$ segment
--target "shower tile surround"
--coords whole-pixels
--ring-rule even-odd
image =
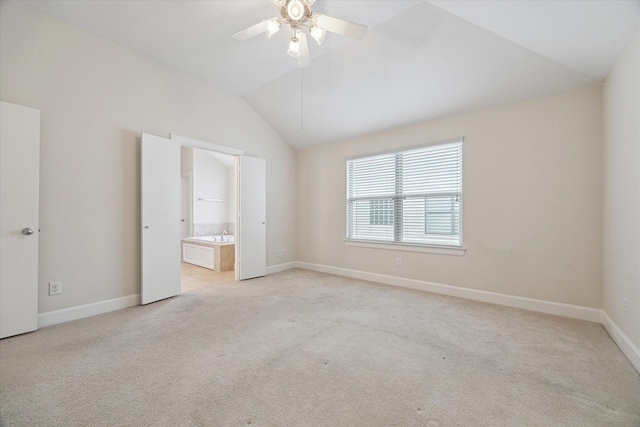
[[[221,235],[225,229],[229,235],[235,235],[235,224],[231,222],[226,222],[224,223],[194,223],[193,228],[194,233],[194,237],[207,236],[217,235]]]

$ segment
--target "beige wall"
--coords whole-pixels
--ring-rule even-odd
[[[298,153],[298,232],[300,261],[394,276],[597,308],[601,308],[602,254],[602,167],[601,86],[576,91],[393,130]],[[464,135],[464,244],[467,253],[461,257],[345,246],[345,157],[354,156],[452,138]],[[404,267],[395,267],[397,257],[403,257]]]
[[[639,30],[609,75],[604,86],[604,228],[603,251],[603,307],[605,311],[635,345],[640,348],[640,30]],[[623,298],[628,298],[628,316],[624,315]]]
[[[295,184],[296,152],[240,98],[195,78],[20,4],[2,2],[0,18],[0,96],[4,101],[41,109],[41,207],[39,311],[44,312],[140,293],[140,228],[139,135],[144,132],[166,137],[173,133],[244,150],[249,155],[267,158],[267,265],[296,260],[296,227]],[[63,295],[47,296],[47,282],[63,281]],[[287,248],[286,257],[275,258],[275,248]]]

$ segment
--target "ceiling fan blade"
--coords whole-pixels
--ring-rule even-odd
[[[316,23],[319,27],[331,32],[359,39],[363,39],[367,34],[367,26],[336,18],[324,15],[317,15]]]
[[[231,37],[236,40],[242,41],[250,38],[265,32],[268,24],[264,21],[259,23],[245,29],[239,31],[235,33],[231,34]]]
[[[298,64],[299,68],[307,68],[310,64],[310,58],[307,40],[305,33],[299,32],[296,37],[299,39],[300,49],[300,56],[298,56]]]

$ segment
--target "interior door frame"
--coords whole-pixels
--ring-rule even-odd
[[[228,155],[234,156],[236,159],[234,162],[234,173],[237,178],[238,174],[238,158],[245,154],[244,150],[237,149],[208,142],[195,139],[171,133],[170,135],[170,139],[177,142],[182,146],[217,152]],[[235,250],[235,266],[239,265],[241,255],[239,250]],[[236,201],[240,201],[240,195],[239,182],[236,182]],[[235,267],[234,272],[234,278],[237,282],[240,280],[239,269]],[[240,229],[240,218],[236,214],[236,229]]]
[[[187,222],[188,230],[188,236],[182,236],[187,237],[193,236],[193,178],[193,174],[191,172],[181,175],[181,186],[183,180],[187,179],[189,188],[188,201],[190,205],[188,212],[187,218],[182,218],[181,221],[183,220]],[[181,204],[185,201],[181,199]]]

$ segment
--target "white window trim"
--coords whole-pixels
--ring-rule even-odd
[[[432,141],[425,143],[404,147],[400,147],[386,150],[377,151],[370,153],[362,154],[346,157],[345,156],[345,161],[355,160],[382,155],[388,154],[392,154],[404,151],[410,151],[422,148],[425,148],[438,145],[443,145],[451,143],[464,142],[464,136],[460,136],[458,137]]]
[[[426,245],[417,245],[405,243],[383,242],[378,242],[350,239],[344,239],[345,245],[349,246],[389,250],[409,252],[415,252],[457,256],[464,256],[466,251],[465,247],[458,248],[454,247],[450,247]]]
[[[387,242],[371,241],[346,238],[343,240],[347,246],[364,247],[368,248],[394,250],[398,251],[415,252],[438,254],[460,256],[464,256],[466,249],[464,246],[460,247],[452,246],[442,246],[419,244],[400,242]],[[400,150],[396,148],[363,155],[362,154],[345,158],[345,162],[352,160],[380,155],[395,153],[401,151],[406,151],[433,146],[459,142],[464,144],[464,136],[460,136],[448,139],[432,141],[414,146],[404,147]],[[461,244],[464,244],[464,240],[462,240]],[[461,223],[461,230],[463,226]]]

